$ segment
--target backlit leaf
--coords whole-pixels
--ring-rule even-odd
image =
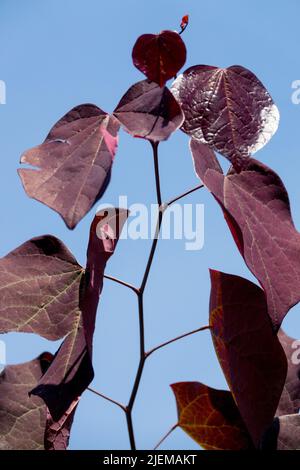
[[[249,161],[247,168],[240,173],[236,173],[233,169],[225,176],[212,151],[195,140],[191,140],[191,147],[196,173],[219,203],[237,245],[249,268],[259,281],[265,290],[268,304],[268,311],[275,329],[279,328],[283,319],[290,308],[300,301],[300,236],[295,227],[292,220],[288,195],[282,182],[276,173],[263,164],[253,159]]]
[[[114,115],[120,122],[127,132],[136,137],[144,138],[154,142],[158,142],[168,139],[171,133],[177,130],[181,125],[184,119],[183,114],[179,105],[170,91],[165,87],[161,88],[155,83],[148,80],[144,80],[133,85],[122,98],[114,111]]]
[[[18,169],[26,192],[31,197],[45,204],[60,214],[69,228],[73,229],[99,199],[105,190],[110,179],[111,169],[117,146],[117,134],[119,126],[115,119],[93,104],[83,104],[72,109],[54,125],[43,144],[26,151],[21,158],[21,163],[32,165],[37,169],[25,168]]]
[[[115,250],[123,225],[127,218],[128,210],[110,208],[103,210],[96,215],[90,229],[90,238],[87,253],[87,262],[86,269],[77,293],[77,306],[73,313],[73,323],[70,330],[48,370],[32,393],[43,398],[47,405],[54,420],[59,421],[76,399],[81,395],[93,378],[92,357],[92,346],[96,315],[100,295],[102,290],[104,270],[108,260]]]
[[[210,323],[213,342],[220,363],[238,408],[255,445],[258,446],[263,435],[271,425],[276,411],[286,378],[287,370],[287,363],[285,355],[277,336],[273,330],[267,310],[267,306],[264,293],[259,287],[247,280],[237,276],[226,274],[216,271],[211,271]]]
[[[196,382],[182,382],[171,385],[176,398],[178,411],[178,425],[193,439],[205,449],[210,450],[241,450],[253,448],[253,444],[230,392],[211,388],[203,384]]]
[[[184,64],[186,60],[186,48],[184,42],[178,33],[174,31],[163,31],[158,34],[144,34],[137,39],[132,52],[132,57],[134,65],[150,80],[157,83],[161,87],[165,86],[166,81],[174,77]]]
[[[176,79],[172,86],[172,91],[182,107],[185,117],[182,130],[194,138],[207,145],[229,159],[237,170],[243,167],[246,159],[264,146],[277,130],[279,121],[279,112],[267,90],[252,72],[240,66],[232,66],[228,68],[221,68],[204,65],[192,66]]]

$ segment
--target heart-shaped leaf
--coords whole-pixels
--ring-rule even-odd
[[[29,362],[17,365],[7,365],[0,375],[0,450],[44,450],[44,439],[46,420],[46,407],[43,401],[36,397],[29,397],[28,393],[36,384],[43,372],[43,355]]]
[[[242,168],[246,159],[264,146],[277,130],[279,122],[279,112],[267,90],[252,72],[240,66],[232,66],[228,68],[221,68],[199,64],[188,69],[176,79],[172,86],[172,91],[183,109],[185,119],[182,130],[194,138],[209,146],[229,159],[238,171]]]
[[[300,370],[299,349],[300,343],[287,335],[281,328],[278,333],[278,337],[286,355],[288,366],[288,370],[285,384],[279,404],[277,410],[276,415],[279,416],[298,413],[300,409]],[[295,346],[299,348],[297,353]]]
[[[241,450],[253,448],[253,444],[230,392],[211,388],[203,384],[196,382],[182,382],[171,385],[177,401],[178,417],[178,425],[193,439],[205,449],[210,450]]]
[[[133,85],[122,98],[114,111],[114,115],[125,129],[128,132],[133,136],[147,139],[153,142],[158,142],[168,139],[171,133],[177,130],[182,124],[184,117],[179,105],[170,91],[165,87],[161,88],[155,83],[148,80],[144,80]]]
[[[300,236],[293,224],[288,196],[285,187],[276,173],[266,166],[251,158],[247,168],[240,173],[236,173],[233,169],[225,176],[212,151],[195,140],[191,140],[191,147],[196,173],[205,185],[218,201],[224,213],[225,218],[246,264],[262,285],[266,294],[268,305],[268,312],[277,331],[288,310],[300,301]]]
[[[259,287],[247,280],[237,276],[226,274],[216,271],[211,271],[210,324],[213,342],[220,363],[238,408],[255,445],[258,446],[263,435],[271,425],[281,396],[287,373],[287,363],[285,355],[277,336],[273,330],[267,310],[267,306],[264,293]]]
[[[36,333],[50,340],[65,338],[54,359],[32,393],[43,398],[47,405],[54,421],[59,422],[71,405],[82,393],[93,378],[92,357],[92,342],[99,296],[102,290],[104,270],[107,261],[114,251],[120,232],[128,214],[126,210],[108,209],[97,214],[91,227],[86,270],[82,268],[60,240],[48,235],[30,240],[0,260],[0,282],[1,286],[0,311],[0,332],[17,331]]]
[[[99,199],[105,190],[110,179],[111,169],[118,142],[117,135],[119,128],[117,121],[95,105],[89,104],[83,104],[72,109],[54,125],[43,144],[26,151],[21,158],[21,163],[32,165],[37,169],[24,168],[18,170],[26,192],[29,196],[45,204],[60,214],[69,228],[73,229]]]
[[[150,80],[157,83],[161,87],[165,86],[166,81],[174,77],[184,64],[186,60],[186,48],[184,42],[178,33],[174,31],[163,31],[158,34],[144,34],[137,39],[132,52],[132,57],[134,65]]]

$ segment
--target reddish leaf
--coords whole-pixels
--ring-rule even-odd
[[[71,427],[73,422],[74,416],[79,399],[77,399],[71,404],[69,408],[64,414],[58,422],[54,421],[48,410],[47,415],[47,419],[45,435],[45,450],[66,450],[68,446],[70,434]]]
[[[107,262],[114,251],[121,231],[128,214],[125,209],[106,209],[97,214],[91,226],[89,244],[87,254],[87,264],[84,276],[77,294],[78,309],[74,311],[74,322],[70,331],[60,348],[53,362],[32,393],[44,399],[54,420],[59,421],[77,397],[81,395],[93,378],[92,357],[92,345],[96,314],[100,295],[102,290],[104,270]]]
[[[286,335],[281,328],[278,333],[278,337],[281,344],[285,352],[288,364],[288,370],[285,384],[276,414],[279,416],[291,414],[298,413],[300,409],[300,361],[295,350],[295,343],[296,340]],[[299,350],[299,344],[300,343],[296,344]]]
[[[192,66],[176,79],[172,86],[172,91],[181,105],[185,115],[185,119],[182,130],[201,142],[208,145],[214,150],[220,153],[230,160],[237,170],[244,166],[244,160],[264,146],[277,130],[279,121],[279,112],[267,90],[253,73],[241,66],[232,66],[227,69],[204,65]]]
[[[205,449],[210,450],[240,450],[253,448],[253,444],[230,392],[214,389],[197,382],[183,382],[171,385],[176,398],[178,411],[178,425],[193,439]]]
[[[177,130],[181,125],[184,118],[180,107],[170,91],[166,87],[160,88],[156,83],[145,80],[134,84],[122,98],[115,110],[114,115],[119,121],[125,129],[128,132],[134,136],[144,138],[154,142],[157,142],[168,139],[171,133]]]
[[[32,165],[37,169],[20,169],[19,174],[22,180],[25,190],[29,196],[45,204],[60,214],[69,228],[73,229],[99,199],[105,190],[109,181],[113,160],[117,146],[117,134],[119,126],[116,120],[96,106],[91,104],[85,104],[73,108],[54,125],[43,144],[29,150],[21,157],[21,163]]]
[[[31,388],[35,386],[43,372],[43,354],[39,358],[23,364],[6,366],[4,370],[0,375],[0,450],[44,450],[44,438],[46,419],[46,408],[43,402],[39,398],[35,397],[30,398],[28,394]]]
[[[285,355],[277,336],[273,330],[268,314],[264,292],[256,285],[245,279],[216,271],[211,271],[210,324],[214,346],[224,373],[239,410],[255,445],[258,446],[263,435],[271,425],[276,411],[283,388],[287,371],[287,365]]]
[[[137,39],[132,52],[132,57],[134,65],[150,80],[157,83],[161,87],[165,86],[166,81],[174,77],[184,64],[186,60],[186,48],[184,43],[179,34],[173,31],[163,31],[158,34],[144,34]]]
[[[268,305],[268,312],[271,318],[275,329],[278,329],[284,317],[290,308],[300,301],[300,237],[293,224],[287,192],[281,180],[271,169],[251,158],[247,168],[239,174],[232,170],[225,177],[213,153],[199,142],[192,140],[191,147],[196,173],[206,186],[212,193],[222,207],[227,222],[246,264],[262,285],[266,294]]]

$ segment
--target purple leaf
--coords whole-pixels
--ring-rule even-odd
[[[250,159],[247,168],[239,174],[232,169],[225,177],[212,151],[199,142],[192,140],[191,147],[196,173],[219,203],[224,213],[225,218],[246,264],[262,285],[266,294],[268,305],[268,311],[275,329],[279,328],[283,319],[290,308],[300,301],[300,237],[295,228],[292,220],[288,195],[282,182],[274,171],[254,159]]]
[[[96,215],[91,227],[86,270],[82,268],[60,240],[48,235],[30,240],[0,260],[0,281],[1,285],[0,310],[0,333],[12,331],[36,333],[50,340],[65,338],[54,359],[48,369],[32,392],[44,399],[54,420],[58,422],[77,397],[81,395],[93,378],[92,357],[92,342],[98,303],[103,283],[103,278],[106,262],[114,252],[120,232],[128,214],[124,209],[107,209]]]
[[[285,352],[288,364],[288,370],[285,384],[276,413],[277,416],[288,415],[298,413],[300,409],[300,363],[299,358],[296,357],[297,355],[294,344],[295,344],[296,340],[286,335],[281,328],[278,333],[278,337],[281,344]],[[299,342],[298,347],[299,349]]]
[[[70,434],[71,427],[73,423],[74,416],[79,399],[77,399],[71,404],[69,408],[64,414],[58,422],[54,421],[48,410],[47,413],[47,418],[45,436],[45,450],[66,450],[68,446]]]
[[[46,408],[44,403],[37,397],[29,397],[28,393],[36,384],[43,372],[43,354],[40,357],[24,364],[6,366],[0,376],[0,450],[44,450],[44,437],[46,421]]]
[[[279,121],[279,112],[267,90],[252,72],[240,66],[232,66],[226,69],[205,65],[198,65],[188,69],[176,79],[172,86],[172,91],[180,103],[185,116],[185,120],[181,130],[223,155],[230,160],[237,170],[243,167],[246,159],[264,146],[277,130]]]
[[[267,306],[264,293],[259,287],[247,280],[240,277],[211,270],[210,324],[213,342],[220,363],[238,408],[255,445],[258,446],[264,434],[272,424],[286,378],[287,368],[286,358],[277,336],[273,330],[267,310]]]
[[[69,228],[73,229],[99,199],[105,190],[110,178],[111,169],[118,142],[117,135],[119,126],[115,119],[93,104],[85,104],[73,108],[54,125],[43,144],[37,146],[24,153],[21,159],[21,163],[32,165],[37,169],[19,169],[19,174],[28,196],[42,202],[60,214]]]
[[[129,213],[124,209],[106,209],[96,214],[91,226],[89,243],[87,253],[87,266],[77,293],[77,308],[73,313],[74,322],[68,334],[48,370],[32,393],[44,399],[54,420],[59,421],[77,397],[81,395],[93,378],[92,357],[92,343],[99,297],[102,291],[104,270],[108,260],[115,250],[123,226]]]
[[[163,87],[167,80],[174,77],[184,64],[186,60],[186,48],[184,43],[179,34],[174,31],[163,31],[158,34],[144,34],[137,39],[132,52],[132,57],[134,65],[150,80],[157,83],[159,86]]]
[[[114,111],[114,115],[125,129],[128,132],[133,136],[147,139],[154,142],[158,142],[168,139],[171,133],[177,130],[182,124],[184,117],[179,105],[170,91],[165,87],[161,88],[155,83],[148,80],[144,80],[133,85],[122,98]]]

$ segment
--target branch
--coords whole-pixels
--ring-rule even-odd
[[[104,275],[104,278],[112,281],[119,284],[124,286],[132,290],[137,294],[139,293],[139,289],[136,287],[124,281],[109,275]]]
[[[146,353],[146,358],[148,358],[151,354],[160,349],[181,339],[187,337],[204,330],[210,329],[210,326],[208,325],[201,327],[192,331],[186,333],[174,338],[159,345],[150,350]]]
[[[185,192],[163,204],[164,209],[165,208],[176,202],[181,199],[190,194],[200,189],[204,188],[204,184],[201,184]]]
[[[119,407],[124,411],[126,411],[126,409],[124,405],[109,397],[101,393],[90,387],[88,387],[87,390],[108,401],[113,404],[118,406]]]
[[[155,447],[154,450],[157,450],[160,445],[165,441],[174,430],[178,427],[178,423],[175,424],[175,425],[171,427],[171,428],[161,439]]]

